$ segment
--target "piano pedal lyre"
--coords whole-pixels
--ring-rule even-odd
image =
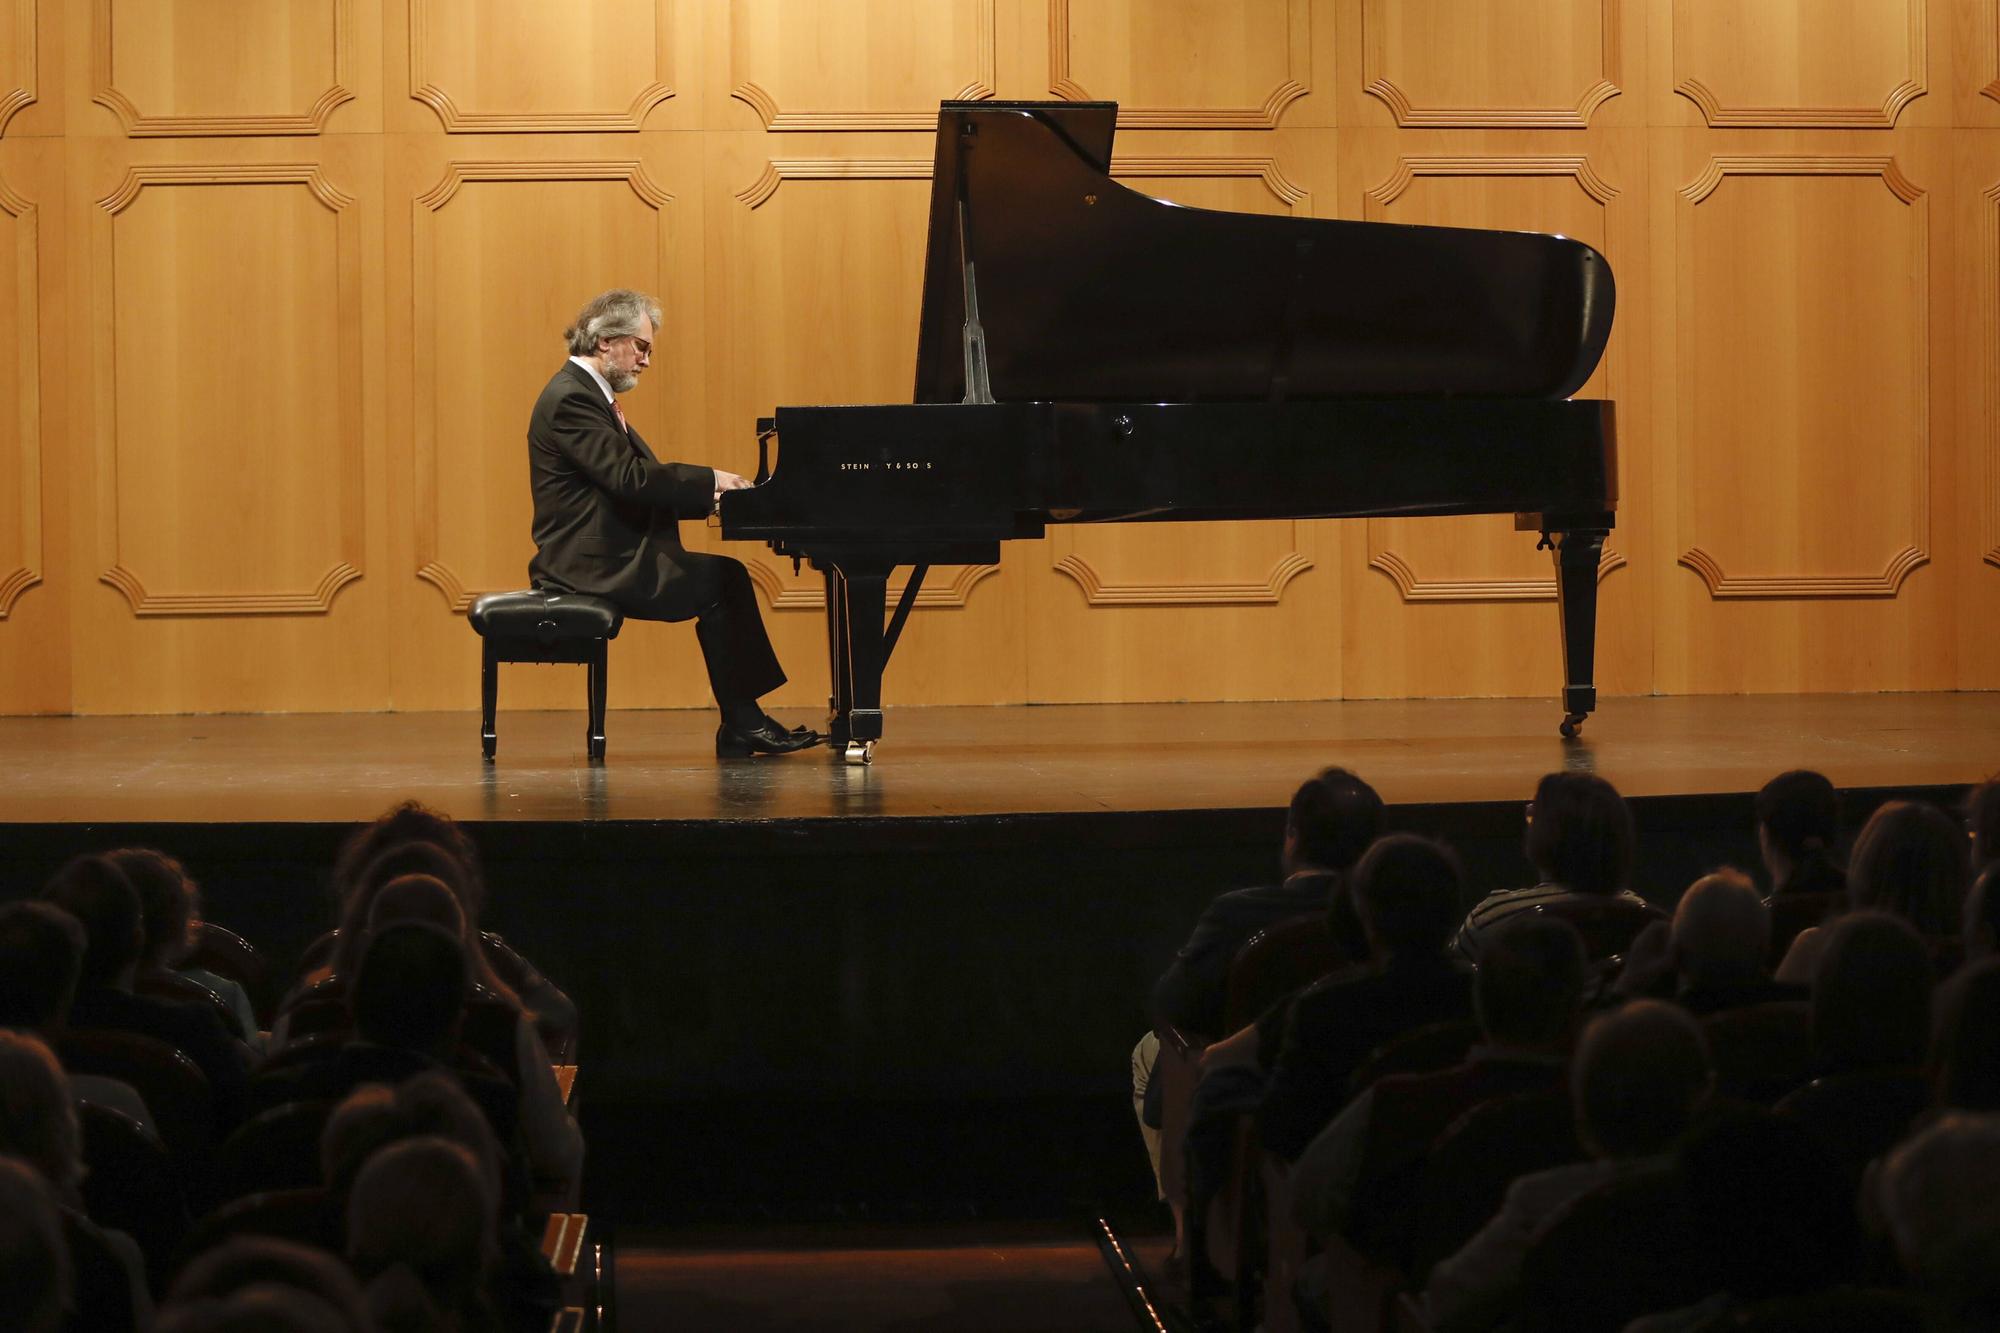
[[[871,765],[876,742],[872,740],[863,741],[849,740],[845,747],[844,758],[846,763],[852,765]]]

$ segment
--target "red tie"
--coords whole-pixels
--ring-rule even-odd
[[[612,404],[614,412],[622,429],[629,433],[629,425],[626,420],[621,408],[618,403],[614,400]]]

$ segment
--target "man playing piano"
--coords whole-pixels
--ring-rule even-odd
[[[645,371],[662,315],[657,301],[641,293],[617,288],[591,299],[564,334],[570,356],[542,391],[532,411],[528,434],[534,512],[532,532],[538,549],[529,569],[534,587],[604,597],[631,617],[675,622],[695,619],[710,682],[722,716],[715,740],[718,757],[789,753],[816,745],[821,737],[809,728],[786,729],[763,712],[757,700],[786,681],[765,631],[748,572],[735,558],[685,550],[678,535],[677,521],[709,515],[724,491],[748,487],[747,479],[722,469],[661,461],[628,424],[617,401]]]

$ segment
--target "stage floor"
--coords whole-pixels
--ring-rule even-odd
[[[1913,694],[1614,698],[1604,702],[1575,743],[1558,738],[1559,709],[1548,699],[894,708],[873,766],[849,766],[824,748],[782,758],[719,761],[712,755],[713,713],[693,710],[612,712],[607,725],[609,760],[597,766],[584,759],[582,712],[501,714],[497,762],[482,762],[474,713],[0,718],[0,823],[341,822],[367,820],[395,801],[412,796],[466,821],[716,821],[1265,809],[1283,806],[1302,776],[1333,763],[1364,775],[1393,806],[1526,800],[1539,774],[1564,767],[1601,773],[1631,797],[1745,793],[1786,767],[1815,767],[1844,789],[1941,787],[1975,782],[2000,768],[2000,694]]]

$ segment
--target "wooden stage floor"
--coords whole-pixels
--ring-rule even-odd
[[[727,821],[1263,809],[1281,808],[1300,779],[1322,765],[1342,764],[1365,776],[1393,806],[1524,801],[1540,773],[1564,767],[1599,772],[1632,797],[1745,793],[1786,767],[1816,767],[1842,788],[1938,788],[1975,782],[2000,768],[2000,693],[1613,698],[1604,703],[1576,743],[1557,737],[1558,707],[1547,699],[896,708],[873,766],[848,766],[824,748],[789,757],[719,762],[712,754],[713,713],[695,710],[614,712],[608,721],[609,760],[598,766],[584,760],[582,712],[501,714],[498,761],[482,762],[473,713],[0,718],[0,823],[359,822],[410,796],[466,821]]]

